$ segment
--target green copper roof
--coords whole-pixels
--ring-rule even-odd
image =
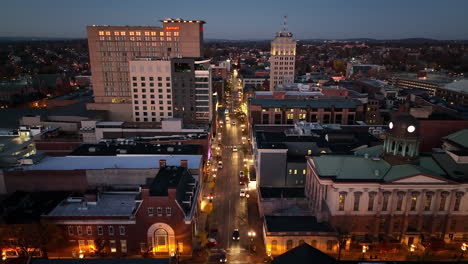
[[[251,105],[260,105],[263,107],[279,108],[283,106],[290,107],[301,107],[305,108],[305,107],[309,106],[313,108],[326,108],[334,106],[337,108],[354,108],[363,104],[359,101],[354,99],[340,100],[309,99],[300,100],[296,99],[281,99],[259,98],[251,99]]]
[[[436,176],[445,176],[445,173],[439,166],[432,157],[419,157],[419,164],[415,165],[411,164],[403,165],[397,165],[393,166],[383,159],[379,158],[372,158],[379,156],[370,153],[379,153],[379,147],[373,147],[356,151],[354,155],[324,155],[312,157],[317,169],[318,173],[321,177],[332,177],[338,180],[375,181],[383,181],[385,182],[397,180],[405,177],[424,173]],[[363,157],[365,153],[369,154],[368,158]]]
[[[376,146],[370,147],[354,151],[354,154],[357,156],[365,156],[365,154],[368,154],[369,157],[377,157],[381,155],[383,151],[383,145],[378,145]]]
[[[464,129],[449,135],[443,138],[444,139],[449,140],[455,143],[464,147],[468,148],[468,129]]]

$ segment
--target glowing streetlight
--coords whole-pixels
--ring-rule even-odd
[[[467,244],[466,243],[462,243],[461,248],[462,251],[461,258],[465,257],[464,256],[464,254],[467,249]]]
[[[79,252],[79,258],[82,259],[84,258],[84,253],[81,249]]]
[[[366,253],[369,248],[368,246],[362,246],[362,253]]]
[[[416,247],[414,244],[411,244],[410,247],[410,252],[414,252]]]

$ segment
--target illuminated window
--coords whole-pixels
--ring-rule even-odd
[[[141,36],[141,32],[136,32],[136,36]]]
[[[174,32],[174,36],[179,36],[179,32]]]
[[[344,211],[345,201],[346,195],[347,194],[343,192],[339,194],[339,211]]]
[[[304,120],[306,119],[306,114],[299,114],[299,119]]]
[[[411,211],[415,211],[416,210],[417,200],[417,196],[415,195],[414,194],[411,198],[411,205],[410,209]]]
[[[121,34],[117,31],[115,31],[114,34],[115,36],[119,36]]]
[[[171,37],[167,37],[167,39],[166,37],[167,41],[172,41]]]
[[[121,251],[122,253],[126,253],[127,251],[127,244],[126,240],[120,240],[121,246]]]
[[[132,41],[135,41],[135,37],[130,37],[131,42]]]
[[[99,34],[101,36],[105,35],[104,34],[104,31],[99,31],[98,35]]]
[[[167,36],[172,36],[172,33],[171,32],[167,32],[166,35]]]
[[[164,37],[160,37],[160,41],[165,41],[165,38]]]
[[[102,36],[100,38],[101,41],[105,40],[105,38],[106,37]]]
[[[293,116],[295,115],[291,114],[287,114],[287,119],[293,119]]]
[[[302,174],[305,175],[306,173],[306,169],[303,169],[303,170]]]
[[[110,251],[113,253],[115,253],[117,251],[116,248],[116,241],[114,240],[109,240],[110,247]]]
[[[271,245],[271,250],[273,251],[277,251],[277,244],[278,244],[277,240],[272,240]]]
[[[312,150],[309,149],[307,155],[311,155],[312,154]]]
[[[127,33],[123,31],[121,32],[120,33],[121,36],[125,36],[126,34]]]
[[[134,36],[135,33],[133,32],[129,32],[130,37],[131,36]]]
[[[156,32],[151,32],[151,36],[156,36]]]
[[[295,176],[296,175],[297,175],[298,170],[296,168],[294,171]]]
[[[289,169],[289,174],[292,174],[292,169]]]
[[[145,36],[149,36],[150,34],[150,32],[145,32],[144,34]]]
[[[110,36],[111,35],[110,31],[106,31],[105,34],[106,32],[106,36]]]
[[[160,36],[164,36],[164,32],[160,32]]]

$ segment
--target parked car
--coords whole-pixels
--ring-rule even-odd
[[[207,246],[210,247],[214,247],[218,245],[217,241],[217,237],[218,231],[217,229],[210,229],[209,232],[208,237],[208,241]]]
[[[218,163],[218,168],[221,169],[223,168],[223,163],[224,162],[220,161]]]

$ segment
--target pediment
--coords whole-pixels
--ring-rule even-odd
[[[392,183],[402,183],[409,184],[407,183],[420,184],[435,184],[450,183],[450,181],[446,179],[432,176],[422,175],[411,175],[413,176],[409,176],[392,181]]]

